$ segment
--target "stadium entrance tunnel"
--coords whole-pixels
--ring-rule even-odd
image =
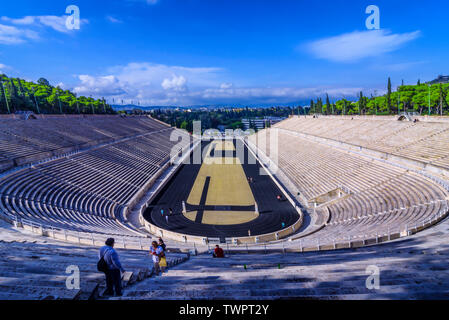
[[[203,155],[201,163],[197,164],[192,163],[196,150],[190,155],[190,163],[182,165],[172,178],[158,194],[144,213],[145,220],[160,229],[178,234],[210,238],[218,238],[222,242],[227,238],[255,237],[284,230],[298,224],[300,216],[295,207],[282,196],[280,201],[277,196],[283,193],[268,174],[259,174],[264,170],[261,165],[243,143],[239,140],[213,140],[203,142],[198,145]],[[242,150],[241,155],[235,150]]]

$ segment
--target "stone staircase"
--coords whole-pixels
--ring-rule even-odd
[[[101,295],[105,288],[105,275],[97,271],[98,251],[97,247],[65,243],[5,228],[2,221],[0,225],[0,300],[83,300],[102,299]],[[150,277],[153,273],[151,258],[147,251],[117,249],[122,264],[127,271],[123,275],[123,284],[125,293],[129,286]],[[169,249],[167,256],[169,266],[173,266],[189,259],[189,254]],[[66,284],[68,277],[74,274],[71,268],[76,268],[79,272],[79,288],[69,289]],[[69,280],[69,284],[75,284]]]

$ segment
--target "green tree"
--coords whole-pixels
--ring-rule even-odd
[[[45,86],[50,86],[50,85],[49,81],[44,78],[40,78],[37,83],[40,85]]]
[[[388,80],[387,91],[387,111],[389,114],[392,110],[391,99],[392,89],[391,80],[389,76]]]
[[[332,114],[332,107],[330,101],[329,96],[326,92],[326,109],[327,113],[331,112]]]
[[[180,130],[181,129],[187,130],[188,128],[188,122],[184,120],[181,124],[180,126]]]
[[[447,108],[446,92],[445,91],[442,84],[440,84],[439,87],[439,105],[438,103],[439,113],[441,115],[443,115],[443,110],[446,110]]]

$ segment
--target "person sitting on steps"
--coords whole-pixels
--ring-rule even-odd
[[[223,249],[218,246],[220,245],[216,245],[216,247],[212,255],[214,259],[215,258],[225,258]]]

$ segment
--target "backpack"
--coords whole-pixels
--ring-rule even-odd
[[[104,254],[101,257],[97,264],[97,269],[98,271],[106,273],[108,270],[108,266],[105,260],[104,259],[105,254],[110,250],[106,250]]]

